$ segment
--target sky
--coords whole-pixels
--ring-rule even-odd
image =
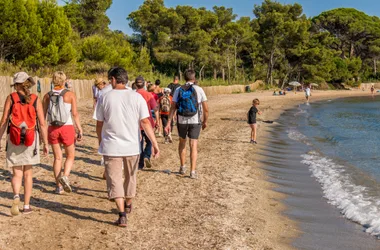
[[[319,15],[321,12],[336,8],[347,7],[355,8],[366,13],[371,16],[378,15],[377,13],[380,13],[380,5],[377,0],[295,0],[278,0],[278,2],[289,4],[298,3],[302,5],[305,14],[309,17]],[[205,7],[210,10],[215,5],[220,6],[231,7],[238,16],[248,16],[253,17],[253,8],[255,4],[261,5],[262,0],[165,0],[165,5],[168,7],[174,7],[178,5],[189,5],[195,7]],[[113,3],[111,7],[106,13],[111,20],[110,28],[113,30],[120,30],[130,35],[133,33],[129,26],[127,19],[128,14],[138,9],[141,4],[145,1],[143,0],[113,0]],[[59,4],[63,4],[63,0],[58,0]]]

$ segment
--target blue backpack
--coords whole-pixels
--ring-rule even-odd
[[[177,103],[177,114],[186,117],[191,117],[197,114],[198,110],[198,99],[197,94],[193,86],[192,85],[188,86],[184,85],[179,88],[178,98]]]

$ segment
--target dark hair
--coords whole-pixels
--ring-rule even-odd
[[[155,82],[155,85],[158,85],[156,86],[160,85],[161,82],[158,78]]]
[[[144,88],[145,84],[145,82],[141,81],[137,81],[135,82],[137,89],[141,89]]]
[[[174,76],[173,80],[175,81],[179,81],[179,77],[178,76]]]
[[[119,67],[112,67],[108,72],[108,77],[109,81],[113,76],[116,80],[117,84],[127,84],[128,82],[128,75],[127,71],[123,68]]]
[[[186,70],[184,75],[185,81],[189,81],[197,79],[195,77],[195,71],[191,69],[187,69],[189,70]]]

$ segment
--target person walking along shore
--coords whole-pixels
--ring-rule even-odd
[[[43,102],[44,110],[44,114],[49,123],[48,132],[48,141],[52,148],[54,156],[54,162],[53,169],[57,187],[56,188],[56,194],[61,194],[64,192],[71,192],[72,190],[69,179],[70,172],[74,163],[75,153],[75,143],[76,139],[81,142],[83,133],[77,108],[77,102],[75,93],[67,90],[64,87],[66,76],[61,70],[53,74],[53,80],[54,88],[44,96]],[[64,170],[62,175],[62,169],[63,155],[61,145],[63,145],[65,151],[66,157],[64,164]],[[78,131],[77,139],[74,124],[74,122]]]
[[[176,89],[173,98],[168,121],[172,120],[175,113],[177,110],[177,125],[179,137],[179,147],[178,147],[180,159],[180,166],[179,173],[183,175],[186,173],[186,148],[187,136],[190,141],[190,155],[191,167],[190,178],[195,179],[199,178],[196,172],[197,150],[198,140],[201,129],[203,130],[207,128],[208,110],[207,98],[202,88],[194,84],[196,80],[194,70],[187,70],[185,73],[186,84]],[[171,124],[169,121],[165,129],[166,133],[169,134],[171,130]]]
[[[122,68],[116,67],[109,70],[108,77],[114,89],[104,95],[98,100],[97,113],[97,122],[96,131],[99,139],[101,138],[99,149],[99,154],[103,155],[105,163],[107,190],[109,199],[115,201],[119,214],[119,218],[115,223],[121,227],[127,227],[127,214],[132,213],[132,200],[136,195],[138,165],[141,151],[140,146],[140,124],[149,140],[152,142],[153,150],[152,154],[157,158],[159,155],[159,149],[150,120],[150,112],[144,99],[141,95],[124,87],[128,82],[128,75],[126,70]],[[125,178],[123,181],[123,172]]]
[[[30,93],[30,88],[35,85],[35,81],[24,72],[15,73],[12,85],[16,91],[9,95],[5,101],[3,115],[0,124],[0,142],[6,130],[8,130],[6,153],[6,166],[13,169],[13,174],[11,182],[14,196],[11,209],[11,213],[14,217],[19,214],[20,192],[23,176],[24,178],[24,206],[23,213],[27,214],[32,212],[30,205],[33,183],[32,170],[32,166],[40,163],[39,143],[41,137],[43,144],[43,152],[46,157],[49,151],[47,143],[47,127],[45,122],[42,104],[39,98],[35,95]]]

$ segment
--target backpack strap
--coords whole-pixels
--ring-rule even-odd
[[[68,92],[70,91],[66,89],[63,89],[60,94],[61,97],[62,95],[62,97]]]

